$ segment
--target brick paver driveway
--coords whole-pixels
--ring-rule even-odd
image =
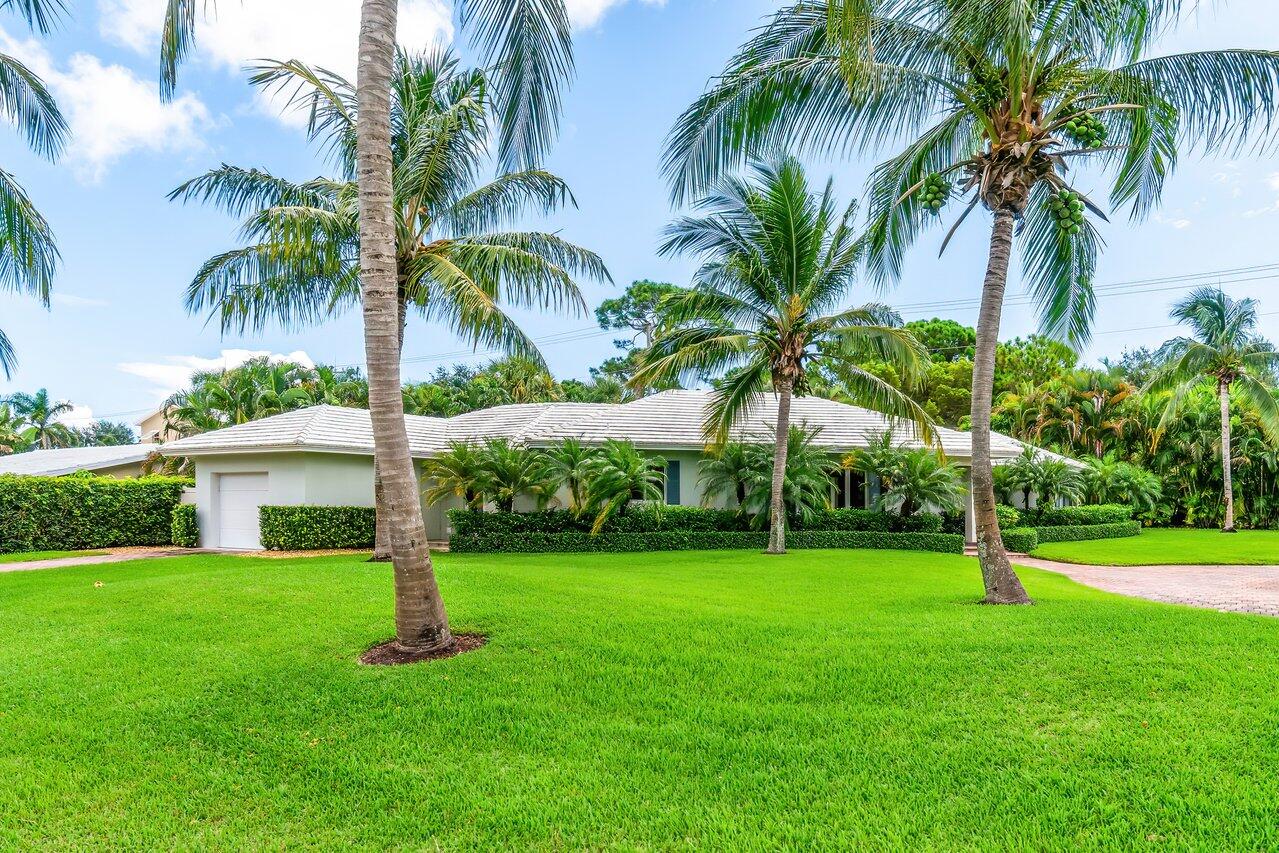
[[[1269,566],[1185,566],[1167,565],[1122,567],[1072,564],[1027,557],[1013,558],[1015,564],[1061,573],[1080,583],[1111,592],[1158,601],[1228,611],[1279,616],[1279,565]]]

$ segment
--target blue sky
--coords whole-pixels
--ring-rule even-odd
[[[172,205],[164,197],[177,183],[221,162],[260,167],[300,179],[324,172],[295,123],[245,85],[242,64],[256,57],[298,58],[352,72],[358,0],[224,0],[219,18],[202,29],[199,55],[184,69],[179,100],[162,106],[155,96],[156,38],[164,0],[77,0],[72,18],[50,39],[34,39],[12,17],[0,18],[0,49],[19,55],[45,77],[71,120],[76,136],[59,164],[46,163],[30,155],[11,132],[0,132],[0,162],[22,182],[55,229],[63,257],[51,311],[10,295],[0,295],[0,323],[19,349],[20,368],[0,393],[42,387],[81,406],[78,415],[134,421],[182,383],[193,367],[233,363],[247,351],[305,354],[316,362],[360,364],[363,340],[354,314],[303,332],[224,337],[181,308],[182,290],[204,258],[235,245],[235,223],[210,210]],[[567,97],[561,139],[548,163],[574,190],[580,207],[539,224],[602,254],[620,288],[637,277],[687,283],[691,264],[655,256],[658,233],[673,214],[657,170],[663,140],[673,121],[745,36],[778,3],[747,0],[569,0],[575,21],[578,79]],[[1188,155],[1168,187],[1160,214],[1136,226],[1119,218],[1103,231],[1108,242],[1097,284],[1154,280],[1146,285],[1124,285],[1101,299],[1089,359],[1168,338],[1167,307],[1192,284],[1221,282],[1230,294],[1260,298],[1264,333],[1279,341],[1279,268],[1218,277],[1200,274],[1279,263],[1279,161],[1257,155],[1207,161]],[[940,230],[926,237],[912,256],[901,285],[882,295],[864,288],[854,300],[880,299],[901,307],[906,318],[938,315],[972,323],[984,261],[986,220],[973,216],[939,261]],[[1163,45],[1163,50],[1279,46],[1279,20],[1266,0],[1230,0],[1192,18]],[[527,315],[524,324],[535,337],[567,338],[543,347],[556,375],[580,377],[612,352],[611,333],[592,333],[592,318]],[[406,341],[405,378],[422,378],[438,365],[460,360],[463,347],[443,329],[417,324]],[[447,0],[404,0],[402,38],[409,46],[452,35]],[[834,175],[843,198],[857,197],[873,157],[863,162],[813,162],[814,176]],[[1034,331],[1034,311],[1014,298],[1005,313],[1004,336]],[[585,292],[592,306],[610,293],[592,285]],[[1085,175],[1078,182],[1086,191],[1102,190],[1102,183]]]

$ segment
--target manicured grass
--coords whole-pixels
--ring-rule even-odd
[[[1279,531],[1240,531],[1234,534],[1223,534],[1217,530],[1153,528],[1144,530],[1139,537],[1044,544],[1035,550],[1034,556],[1076,563],[1104,565],[1154,565],[1169,564],[1192,565],[1279,565]]]
[[[1279,620],[1158,605],[1088,590],[1054,574],[1022,571],[1036,608],[977,607],[980,584],[975,560],[916,552],[809,552],[776,557],[740,552],[591,555],[451,555],[441,559],[441,580],[457,630],[488,632],[487,647],[446,661],[401,668],[360,668],[358,652],[390,632],[391,568],[346,557],[272,560],[208,555],[0,575],[0,847],[356,847],[414,849],[1066,848],[1169,846],[1260,849],[1278,847]]]
[[[60,558],[104,555],[109,552],[102,550],[83,550],[79,551],[49,551],[6,553],[0,554],[0,563],[21,562]]]

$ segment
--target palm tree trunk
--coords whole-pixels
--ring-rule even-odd
[[[369,400],[377,469],[380,475],[394,566],[396,638],[400,646],[419,652],[446,650],[455,644],[433,570],[406,428],[400,378],[400,326],[392,201],[390,129],[390,81],[394,59],[398,0],[362,0],[357,87],[357,144],[361,273],[365,344],[369,385]]]
[[[995,358],[1013,236],[1014,214],[1012,210],[1002,207],[995,211],[989,252],[988,267],[983,286],[975,347],[971,409],[971,486],[973,493],[979,559],[986,594],[985,602],[995,604],[1029,604],[1030,600],[1009,562],[1002,540],[997,518],[990,450]]]
[[[772,554],[785,554],[785,532],[786,516],[783,498],[783,489],[787,462],[792,386],[789,380],[776,382],[776,389],[779,395],[775,442],[774,465],[772,477],[770,506],[771,522],[768,546],[765,553]]]
[[[1229,383],[1219,382],[1218,395],[1220,403],[1221,429],[1221,445],[1223,472],[1223,487],[1225,502],[1225,519],[1222,532],[1229,533],[1236,532],[1235,524],[1234,501],[1232,478],[1231,428],[1229,410]]]
[[[384,496],[380,473],[378,472],[376,448],[375,449],[375,537],[374,551],[371,562],[388,562],[392,560],[389,523],[389,515],[384,506]],[[402,286],[398,288],[397,299],[399,323],[399,334],[398,349],[401,360],[404,342],[407,318],[407,297]]]

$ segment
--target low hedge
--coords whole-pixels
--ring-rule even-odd
[[[82,550],[109,547],[171,544],[173,509],[179,504],[183,490],[193,484],[189,478],[149,477],[121,479],[88,475],[56,477],[0,475],[0,553],[34,551]]]
[[[1100,505],[1088,505],[1053,507],[1032,511],[1028,514],[1035,527],[1087,526],[1114,524],[1131,521],[1133,512],[1132,507],[1118,504],[1104,504]]]
[[[1100,539],[1130,537],[1140,535],[1143,528],[1138,521],[1125,521],[1108,524],[1048,526],[1034,528],[1039,544]]]
[[[264,506],[259,507],[260,535],[263,547],[269,550],[313,550],[372,547],[375,539],[375,509],[370,507],[338,506]]]
[[[1001,530],[1001,535],[1004,546],[1007,551],[1021,553],[1030,553],[1038,546],[1039,542],[1036,530],[1031,528],[1011,528],[1006,530]]]
[[[450,541],[450,551],[457,553],[513,553],[628,552],[694,550],[763,549],[767,545],[768,533],[764,531],[662,531],[641,533],[602,533],[593,536],[587,533],[512,533],[481,535],[454,535]],[[804,531],[788,531],[786,540],[788,548],[801,549],[819,548],[842,549],[868,548],[902,550],[916,550],[959,554],[963,552],[964,541],[961,535],[934,533],[901,533],[862,531]]]
[[[600,534],[645,534],[663,532],[752,532],[751,516],[734,510],[679,506],[650,506],[632,507],[607,521]],[[449,510],[453,537],[466,537],[520,534],[590,533],[593,520],[589,515],[578,516],[566,509],[524,513],[485,512],[463,509]],[[810,519],[792,524],[795,532],[842,531],[848,532],[939,533],[943,531],[944,518],[934,514],[922,514],[905,517],[878,511],[861,509],[837,509],[818,512]]]
[[[198,546],[199,540],[197,509],[195,505],[187,504],[179,504],[172,509],[171,532],[172,544],[186,548],[194,548]]]

